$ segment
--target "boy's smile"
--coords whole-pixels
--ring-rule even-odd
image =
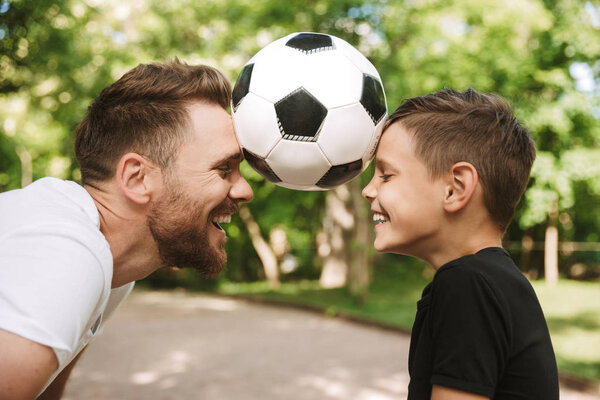
[[[432,179],[424,164],[414,156],[412,137],[400,123],[395,123],[385,131],[380,141],[375,157],[375,172],[371,181],[363,190],[363,195],[371,204],[376,237],[374,245],[378,252],[391,252],[417,256],[421,255],[423,251],[429,251],[428,246],[429,240],[437,235],[444,215],[443,202],[445,188],[442,179]]]
[[[374,211],[373,214],[373,220],[375,224],[375,228],[373,229],[377,229],[379,225],[385,223],[389,221],[388,217],[384,214]]]

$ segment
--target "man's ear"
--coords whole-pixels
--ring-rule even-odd
[[[122,156],[119,160],[116,171],[116,178],[117,184],[122,194],[127,198],[137,204],[142,205],[146,204],[150,201],[152,194],[155,189],[155,179],[152,175],[159,169],[148,159],[136,153],[129,152]]]
[[[478,182],[478,176],[477,171],[473,165],[467,162],[458,162],[451,167],[447,177],[446,191],[444,201],[444,209],[448,212],[456,212],[462,209],[468,204],[476,189]]]

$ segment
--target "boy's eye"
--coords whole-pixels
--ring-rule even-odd
[[[388,181],[390,179],[391,175],[387,174],[384,174],[380,175],[380,178],[384,181]]]

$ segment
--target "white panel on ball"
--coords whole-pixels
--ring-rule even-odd
[[[329,111],[317,142],[332,165],[338,165],[343,164],[361,159],[365,153],[365,150],[371,141],[373,136],[374,125],[371,119],[360,103],[356,103],[352,105],[334,109]]]
[[[328,189],[320,187],[319,187],[315,185],[311,186],[303,185],[296,185],[289,183],[284,182],[280,182],[276,185],[289,189],[305,191],[323,191]]]
[[[351,61],[344,57],[340,57],[337,51],[322,51],[314,54],[307,55],[307,61],[304,65],[303,78],[303,86],[325,106],[329,109],[342,106],[348,105],[359,101],[362,93],[362,72]]]
[[[252,57],[251,58],[246,64],[250,64],[254,63],[256,59],[262,57],[262,54],[269,52],[272,49],[278,48],[279,47],[284,46],[287,41],[296,34],[294,33],[293,33],[278,39],[270,43],[264,47]]]
[[[328,170],[331,166],[316,143],[281,140],[275,147],[267,158],[267,162],[276,175],[284,182],[292,183],[295,185],[305,185],[310,186],[315,185],[318,181]]]
[[[248,93],[242,101],[235,114],[234,123],[237,137],[242,147],[247,149],[256,155],[265,158],[274,147],[281,139],[281,135],[277,123],[277,118],[274,107],[272,103],[252,93]],[[262,118],[257,118],[258,114]]]
[[[302,61],[303,54],[291,48],[281,45],[263,49],[256,57],[249,89],[252,92],[263,98],[275,103],[298,88],[302,86],[302,75],[304,65]]]
[[[334,42],[337,49],[343,54],[362,72],[376,77],[380,79],[379,74],[376,69],[368,59],[354,47],[345,41],[339,38],[332,36]]]
[[[365,166],[373,157],[377,148],[378,143],[382,133],[383,127],[387,120],[387,118],[383,118],[376,127],[374,131],[370,142],[368,147],[365,152],[362,158]]]

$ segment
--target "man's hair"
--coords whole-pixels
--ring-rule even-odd
[[[141,64],[129,71],[117,81],[103,90],[88,109],[88,113],[79,124],[75,132],[75,154],[81,168],[82,183],[103,182],[114,175],[119,158],[127,152],[135,152],[148,158],[163,170],[168,169],[175,157],[179,148],[186,138],[184,128],[190,125],[189,115],[186,106],[195,101],[219,105],[224,108],[228,108],[231,97],[231,87],[226,77],[214,68],[202,65],[192,66],[175,59],[166,63]]]
[[[499,96],[479,93],[472,89],[461,92],[445,89],[424,96],[407,99],[392,113],[386,122],[384,129],[398,121],[413,137],[416,155],[425,165],[432,178],[437,178],[448,172],[452,165],[462,161],[471,163],[476,169],[483,189],[485,206],[500,230],[504,233],[514,214],[515,208],[527,185],[532,165],[536,155],[535,144],[529,132],[516,118],[507,102]]]

